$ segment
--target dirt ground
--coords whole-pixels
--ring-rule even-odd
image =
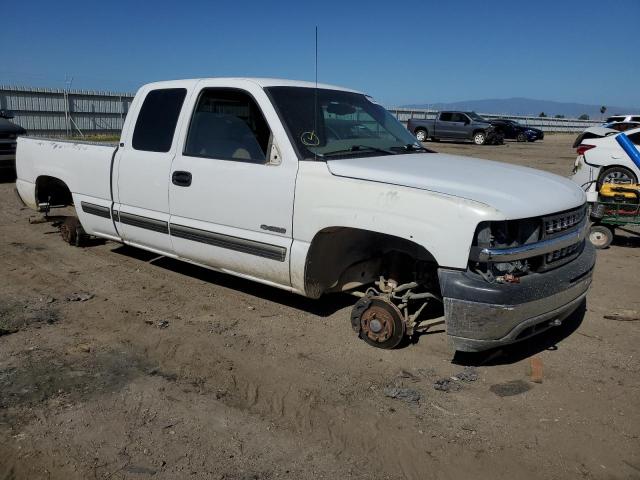
[[[640,304],[639,289],[640,239],[620,235],[612,247],[599,253],[594,283],[585,309],[558,328],[513,348],[473,355],[451,353],[441,328],[400,350],[377,350],[356,339],[348,322],[352,297],[337,295],[314,301],[112,243],[97,241],[85,249],[66,246],[53,223],[28,223],[39,216],[21,206],[9,181],[0,184],[0,464],[0,480],[31,479],[213,478],[218,479],[360,479],[640,479]],[[541,143],[484,147],[451,143],[427,144],[438,151],[466,154],[525,165],[567,175],[574,159],[573,135],[550,135]],[[543,383],[531,382],[530,359],[543,364]],[[450,378],[449,391],[437,390],[433,383]],[[616,320],[603,318],[613,313],[626,313]]]

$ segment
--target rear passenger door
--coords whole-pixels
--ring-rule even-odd
[[[452,138],[453,133],[452,128],[452,113],[448,112],[441,112],[438,116],[435,122],[436,137],[441,138]]]
[[[297,171],[297,157],[282,148],[290,148],[285,132],[265,92],[253,82],[236,81],[238,88],[219,87],[214,80],[208,80],[191,100],[188,109],[191,113],[190,120],[181,133],[181,147],[172,164],[169,190],[171,235],[175,251],[178,256],[222,270],[286,287],[290,286],[289,263],[295,178]]]
[[[114,199],[113,216],[118,233],[126,243],[148,249],[166,255],[174,255],[168,228],[169,214],[168,194],[171,164],[175,155],[177,143],[175,133],[187,95],[188,85],[180,85],[173,87],[162,88],[144,87],[147,91],[141,91],[136,98],[140,100],[140,105],[133,105],[131,112],[137,112],[136,118],[128,118],[124,131],[127,132],[121,141],[114,166]]]
[[[451,120],[451,138],[456,139],[466,139],[470,138],[471,134],[469,131],[468,125],[470,124],[470,119],[465,114],[461,113],[452,113]]]

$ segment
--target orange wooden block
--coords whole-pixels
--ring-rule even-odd
[[[537,383],[542,383],[543,379],[543,363],[540,357],[535,356],[530,358],[530,371],[531,381]]]

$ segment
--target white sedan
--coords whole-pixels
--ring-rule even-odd
[[[588,201],[592,202],[597,200],[597,193],[603,182],[628,182],[637,183],[640,176],[640,127],[621,133],[602,128],[602,136],[595,136],[580,139],[580,143],[576,146],[578,155],[575,162],[571,179],[582,187],[587,193]],[[625,134],[630,142],[625,142],[625,138],[617,138]],[[629,151],[625,151],[622,145],[626,143]]]

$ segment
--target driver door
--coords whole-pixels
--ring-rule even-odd
[[[288,145],[285,133],[275,111],[263,90],[252,82],[239,83],[244,88],[228,88],[211,79],[200,83],[187,108],[192,114],[181,135],[181,147],[175,157],[171,167],[169,190],[170,215],[170,233],[175,252],[178,256],[210,266],[219,270],[284,287],[290,287],[289,260],[292,236],[294,189],[297,170],[297,156],[278,147]]]

